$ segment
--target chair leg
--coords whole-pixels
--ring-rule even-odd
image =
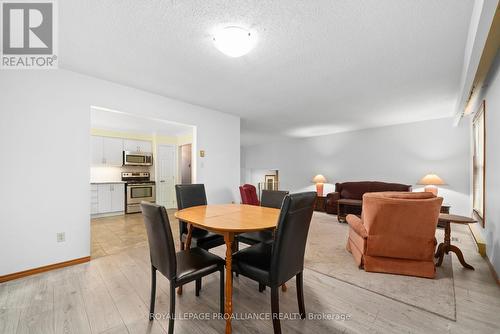
[[[202,280],[201,278],[197,279],[196,278],[195,285],[195,295],[198,297],[200,293],[201,288]]]
[[[176,296],[175,285],[171,280],[170,285],[170,304],[169,317],[168,334],[172,334],[174,333],[174,329],[175,309],[175,300]]]
[[[303,290],[303,272],[300,272],[300,273],[296,275],[296,284],[297,296],[299,311],[301,318],[301,319],[305,319],[306,316],[305,311],[304,297]]]
[[[223,266],[222,269],[220,271],[220,311],[221,315],[224,315],[224,304],[225,302],[224,297],[225,283],[224,276],[224,272],[225,268]]]
[[[236,237],[232,245],[232,253],[235,253],[239,251],[239,242]],[[235,272],[235,276],[238,277],[239,277],[239,273],[237,272]]]
[[[177,288],[177,293],[179,296],[182,295],[182,284],[181,286]],[[181,238],[181,251],[183,251],[185,247],[185,245],[183,241],[182,240],[182,236]]]
[[[181,251],[185,250],[185,244],[181,239],[180,244],[180,249]],[[182,295],[183,292],[182,287],[181,285],[177,290],[177,294]]]
[[[274,332],[274,334],[281,334],[281,329],[279,317],[279,287],[271,287],[271,305],[272,317]]]
[[[261,292],[265,291],[266,287],[264,284],[260,283],[259,284],[259,292]]]
[[[156,269],[152,264],[151,267],[151,292],[149,320],[152,321],[154,318],[155,298],[156,288]]]

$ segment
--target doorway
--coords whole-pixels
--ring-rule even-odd
[[[191,125],[177,123],[155,118],[145,117],[100,107],[92,106],[90,111],[91,127],[91,160],[89,164],[91,189],[90,193],[91,209],[90,225],[91,229],[91,258],[110,255],[143,245],[147,239],[142,213],[126,210],[132,203],[127,190],[140,189],[137,193],[147,194],[147,200],[166,207],[173,230],[178,225],[174,215],[176,208],[175,184],[180,183],[182,178],[179,163],[182,147],[186,146],[183,151],[188,152],[187,143],[196,150],[196,128]],[[196,162],[191,170],[190,160],[188,164],[190,172],[185,177],[196,179]],[[126,155],[133,155],[145,159],[138,161],[128,161]],[[143,193],[145,189],[149,189],[147,193]]]
[[[156,197],[157,204],[164,206],[167,208],[175,208],[176,204],[175,197],[176,171],[176,147],[173,145],[168,145],[162,144],[157,146],[157,184],[156,189],[157,193]]]
[[[182,184],[191,184],[192,182],[192,169],[191,164],[192,160],[192,145],[190,144],[180,145],[180,164],[181,180],[180,180]]]

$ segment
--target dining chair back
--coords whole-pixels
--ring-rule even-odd
[[[264,190],[262,190],[261,199],[261,206],[266,207],[281,209],[282,204],[285,197],[290,192],[286,191]]]
[[[207,199],[204,184],[179,184],[175,186],[178,210],[180,210],[194,206],[207,205]],[[179,220],[179,230],[181,241],[182,243],[182,235],[188,233],[187,223],[183,221]]]
[[[275,233],[275,238],[272,251],[271,263],[270,280],[272,285],[280,285],[284,283],[294,276],[303,271],[304,257],[307,238],[315,202],[317,196],[316,192],[306,192],[302,193],[287,195],[284,200]]]
[[[145,225],[147,234],[150,252],[151,264],[167,278],[170,280],[176,277],[176,257],[175,246],[167,214],[164,207],[149,205],[141,205]]]
[[[207,205],[207,199],[204,184],[179,184],[175,186],[176,190],[177,204],[179,210],[195,206],[203,205]]]
[[[252,205],[256,205],[256,206],[260,205],[260,204],[255,186],[254,186],[250,184],[245,184],[239,187],[241,198],[241,203],[243,204]]]

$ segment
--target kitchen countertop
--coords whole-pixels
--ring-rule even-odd
[[[124,181],[91,181],[90,184],[123,184],[127,182]]]

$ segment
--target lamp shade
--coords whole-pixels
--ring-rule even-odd
[[[423,178],[419,180],[417,184],[422,185],[444,185],[446,184],[438,175],[434,174],[428,174],[423,177]]]
[[[323,183],[327,182],[327,180],[323,175],[319,174],[315,176],[312,180],[313,183]]]

